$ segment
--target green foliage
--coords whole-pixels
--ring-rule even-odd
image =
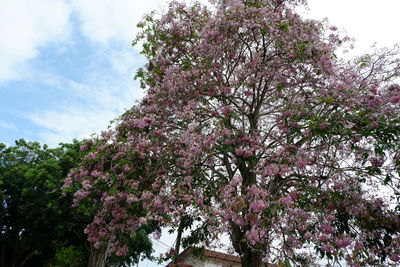
[[[21,266],[76,267],[87,266],[89,254],[87,248],[90,244],[86,241],[87,237],[82,231],[92,219],[95,211],[91,203],[79,210],[72,209],[72,192],[63,192],[62,187],[65,179],[72,169],[77,166],[87,152],[80,151],[81,142],[75,140],[70,144],[61,144],[56,148],[50,149],[45,145],[41,146],[38,142],[28,142],[23,139],[16,141],[15,146],[8,147],[0,142],[0,200],[4,203],[0,207],[0,222],[2,229],[0,236],[0,267]],[[149,258],[152,251],[152,244],[146,234],[155,230],[148,226],[135,233],[128,242],[130,254],[123,257],[111,256],[108,260],[108,266],[128,266],[139,261],[140,253]]]
[[[142,252],[144,257],[151,259],[152,245],[151,241],[148,237],[148,233],[153,231],[150,225],[146,227],[144,227],[138,231],[133,232],[131,237],[126,240],[129,248],[130,254],[126,256],[119,256],[111,255],[107,260],[107,266],[120,267],[127,267],[131,266],[139,261]]]
[[[82,267],[87,266],[87,253],[83,245],[79,246],[74,246],[70,245],[72,246],[62,246],[56,251],[54,259],[53,258],[54,263],[50,264],[48,264],[48,267]]]
[[[80,161],[79,142],[75,140],[72,144],[61,144],[59,148],[49,149],[46,145],[42,146],[37,142],[28,142],[22,139],[17,141],[15,146],[6,147],[3,143],[0,147],[0,196],[3,204],[0,208],[0,223],[4,227],[0,235],[1,255],[4,266],[42,266],[56,255],[56,249],[53,245],[56,241],[70,246],[77,245],[80,241],[75,238],[71,231],[75,226],[71,219],[73,215],[70,208],[71,196],[63,196],[61,190],[63,182],[70,169]]]

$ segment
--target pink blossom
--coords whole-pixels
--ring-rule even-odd
[[[127,198],[127,203],[130,204],[140,201],[139,200],[138,198],[134,196],[131,196]]]
[[[326,244],[322,246],[321,245],[321,250],[325,251],[326,252],[331,253],[335,250],[334,249],[331,245],[327,244]]]
[[[279,169],[275,164],[271,164],[271,165],[266,166],[264,170],[265,170],[265,174],[269,176],[274,176],[278,174],[279,173]]]
[[[293,201],[295,201],[298,197],[298,193],[294,191],[292,191],[292,193],[291,191],[289,195],[291,199]]]
[[[153,206],[156,208],[161,208],[162,206],[162,204],[161,199],[157,198],[153,201]]]
[[[227,106],[223,106],[221,109],[221,113],[226,117],[228,117],[233,111],[233,109],[231,107]]]
[[[392,254],[394,255],[390,255],[389,258],[391,261],[398,262],[400,261],[400,255],[398,254]]]
[[[161,236],[161,232],[158,230],[157,230],[153,233],[153,237],[157,240],[159,240]]]
[[[107,196],[104,200],[104,205],[106,206],[110,206],[114,200],[116,198],[113,196]]]
[[[255,245],[261,242],[260,232],[254,228],[252,228],[246,235],[251,245]]]
[[[131,167],[129,165],[125,164],[123,170],[125,172],[127,172],[131,171]]]
[[[370,161],[372,166],[375,167],[381,167],[384,163],[384,159],[382,158],[371,158]]]
[[[221,87],[221,92],[226,95],[230,95],[231,93],[231,88],[227,87]]]
[[[91,153],[87,154],[86,158],[87,156],[87,158],[93,160],[91,159],[95,159],[95,155],[92,151]]]
[[[330,238],[326,235],[322,235],[318,238],[323,242],[327,242],[329,239]]]
[[[224,143],[227,145],[230,145],[235,144],[235,141],[234,141],[230,139],[225,139]]]
[[[79,190],[75,192],[74,195],[75,199],[79,199],[80,200],[84,198],[89,195],[89,192],[87,191],[81,190]]]
[[[248,158],[252,156],[253,154],[253,152],[249,150],[245,150],[240,148],[239,148],[235,149],[236,156],[237,155],[244,158]]]
[[[152,198],[153,196],[153,194],[148,191],[144,191],[142,194],[140,199],[143,200],[148,200]]]
[[[144,217],[140,217],[139,220],[139,224],[140,226],[148,224],[147,223],[147,219]]]
[[[72,178],[68,176],[64,181],[64,183],[63,188],[67,188],[71,186],[73,182],[73,179]]]
[[[239,175],[235,176],[234,176],[231,181],[230,184],[233,186],[235,186],[242,182],[243,180],[242,176],[237,176]]]
[[[351,243],[351,239],[349,238],[343,238],[339,239],[336,239],[335,241],[336,245],[340,248],[344,248],[350,245]]]
[[[363,249],[364,247],[363,243],[359,241],[356,241],[355,246],[354,244],[354,249],[357,251],[359,251]]]
[[[228,129],[224,128],[222,131],[223,135],[227,136],[228,137],[232,135],[232,131]]]
[[[244,95],[248,96],[252,96],[255,94],[251,91],[246,91],[245,90]]]
[[[251,203],[250,202],[250,207],[253,211],[254,212],[259,212],[265,209],[267,206],[263,200],[258,200],[256,201],[255,201]]]
[[[214,117],[218,116],[218,112],[214,111],[212,111],[210,115],[210,116]]]
[[[82,151],[87,151],[89,148],[90,147],[86,144],[82,145],[80,147],[81,152]]]
[[[242,217],[235,215],[234,215],[232,219],[234,223],[240,226],[244,226],[246,223]]]
[[[127,246],[125,244],[123,247],[119,248],[120,249],[116,251],[115,255],[118,256],[124,256],[128,254],[128,250],[129,251]]]
[[[134,126],[141,129],[145,128],[149,125],[148,124],[146,121],[138,119],[137,119],[133,121]]]
[[[331,234],[335,232],[337,230],[334,227],[329,224],[321,224],[321,226],[320,227],[323,232],[327,234]]]
[[[330,123],[324,122],[320,123],[319,126],[320,130],[326,130],[328,128],[329,124]]]
[[[91,181],[85,180],[82,182],[82,188],[87,191],[92,187],[91,183],[89,182]]]
[[[381,100],[379,99],[380,98],[374,97],[368,102],[368,107],[371,109],[373,109],[377,108],[380,104],[381,106]]]
[[[326,220],[330,222],[334,221],[336,218],[335,216],[329,215],[327,217],[326,215]]]
[[[280,201],[283,205],[287,206],[291,205],[293,201],[292,200],[290,196],[288,197],[284,197],[280,199]]]
[[[93,170],[91,174],[93,177],[97,177],[96,178],[100,176],[101,174],[101,173],[95,170],[94,171]]]
[[[307,232],[304,234],[304,238],[308,240],[308,239],[312,238],[313,235],[309,232]]]

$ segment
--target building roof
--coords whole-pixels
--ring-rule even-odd
[[[220,252],[209,250],[205,249],[204,253],[206,257],[214,258],[231,262],[241,263],[241,258],[237,256],[232,255]]]
[[[213,259],[217,261],[220,261],[234,263],[241,263],[241,261],[240,257],[224,253],[206,249],[204,249],[204,256],[209,259]],[[181,253],[180,253],[179,257],[182,259],[189,255],[191,255],[193,250],[193,247],[188,247]],[[172,266],[172,264],[171,263],[166,266]]]

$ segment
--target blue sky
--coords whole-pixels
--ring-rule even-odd
[[[75,138],[82,138],[106,128],[108,122],[119,115],[141,97],[143,92],[132,78],[137,68],[145,63],[144,58],[140,56],[137,49],[130,47],[137,30],[135,26],[143,15],[153,9],[159,8],[163,1],[97,0],[73,0],[69,1],[57,0],[0,0],[0,141],[11,145],[17,138],[26,138],[55,146],[60,142],[68,142]]]
[[[131,42],[137,32],[136,25],[145,12],[160,8],[167,3],[163,0],[0,0],[0,142],[12,145],[16,139],[23,138],[55,146],[60,142],[69,142],[74,138],[80,139],[106,128],[109,122],[135,103],[143,94],[137,82],[132,79],[136,69],[145,63],[145,59],[139,54],[139,49],[131,47]],[[396,43],[400,43],[400,21],[398,13],[400,6],[400,0],[310,0],[307,16],[315,18],[328,17],[331,23],[338,26],[340,30],[346,29],[348,35],[357,38],[356,49],[350,53],[360,54],[366,51],[375,41],[380,46],[391,46]],[[162,241],[171,245],[171,237]],[[140,266],[152,266],[144,263]]]

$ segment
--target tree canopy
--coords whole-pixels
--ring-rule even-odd
[[[0,236],[1,252],[1,266],[43,266],[51,261],[59,249],[65,248],[71,253],[84,249],[83,243],[74,234],[67,238],[78,226],[72,223],[71,197],[62,197],[61,185],[72,167],[76,166],[79,160],[79,143],[65,144],[56,149],[50,149],[35,142],[27,142],[22,139],[17,141],[15,146],[6,146],[0,143],[0,196],[2,203],[0,207],[0,222],[2,229]],[[79,252],[75,256],[75,260],[85,261],[84,257],[79,260]],[[58,257],[60,262],[61,254],[66,252],[59,251]],[[83,248],[78,248],[81,244]],[[83,225],[79,226],[83,229]]]
[[[75,194],[75,205],[99,205],[94,221],[86,228],[90,239],[98,246],[106,243],[111,253],[125,254],[128,250],[120,234],[131,233],[150,222],[176,229],[184,217],[197,222],[197,227],[187,239],[205,243],[218,238],[218,233],[225,231],[230,237],[233,248],[241,257],[243,267],[260,266],[265,262],[299,265],[309,265],[324,257],[332,266],[344,261],[353,266],[372,264],[394,264],[400,260],[399,174],[400,156],[400,87],[396,80],[400,75],[399,48],[379,50],[351,61],[340,60],[337,51],[348,43],[349,37],[341,37],[336,28],[324,22],[303,18],[296,13],[295,7],[307,1],[283,0],[215,0],[211,9],[196,3],[189,5],[173,1],[160,17],[149,15],[138,25],[142,30],[135,42],[141,44],[148,63],[136,73],[147,93],[142,101],[122,115],[111,130],[103,132],[97,139],[88,140],[82,149],[89,151],[79,167],[68,179],[67,184],[75,184],[79,189]]]
[[[69,172],[77,166],[85,152],[80,152],[81,143],[75,140],[72,144],[61,144],[56,148],[50,149],[46,145],[42,146],[37,142],[28,142],[22,139],[17,141],[15,146],[0,145],[0,197],[2,204],[0,208],[0,223],[2,227],[0,235],[0,266],[5,267],[34,266],[71,266],[75,267],[94,266],[93,259],[96,251],[91,244],[86,241],[87,237],[83,231],[85,227],[93,218],[90,210],[83,211],[71,209],[73,194],[63,192],[61,187]],[[127,266],[138,261],[140,253],[149,256],[152,250],[151,243],[147,236],[150,230],[150,228],[137,232],[135,237],[127,242],[131,252],[123,257],[112,256],[107,259],[107,266]]]

